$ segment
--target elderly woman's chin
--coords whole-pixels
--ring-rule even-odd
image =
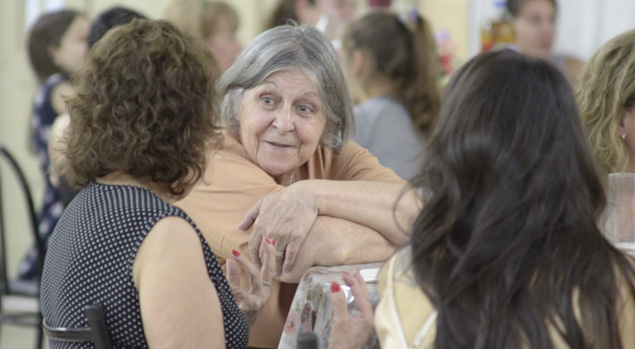
[[[267,174],[276,179],[279,184],[284,184],[280,181],[286,178],[289,179],[294,171],[302,165],[296,155],[287,157],[260,159],[256,162]]]

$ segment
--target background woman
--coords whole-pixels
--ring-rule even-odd
[[[60,199],[64,206],[67,206],[77,193],[79,189],[70,187],[63,177],[58,176],[58,169],[64,166],[65,161],[64,152],[64,133],[70,122],[70,116],[66,113],[58,115],[50,127],[48,147],[48,156],[50,164],[48,174],[51,182],[56,189]],[[127,23],[137,18],[145,19],[146,17],[130,9],[119,6],[115,6],[100,13],[91,23],[89,34],[87,40],[89,49],[109,30],[116,26]]]
[[[344,65],[353,100],[358,103],[355,108],[356,131],[353,140],[376,156],[381,164],[392,169],[402,178],[411,179],[418,171],[421,165],[421,154],[424,148],[424,139],[432,127],[437,115],[440,103],[439,88],[437,84],[439,73],[435,43],[432,31],[426,20],[415,11],[410,11],[403,16],[390,12],[374,12],[354,21],[346,30],[343,41]]]
[[[222,1],[216,0],[172,0],[165,9],[164,18],[191,35],[202,40],[205,45],[212,53],[220,66],[221,72],[226,70],[233,63],[240,52],[242,47],[236,36],[236,32],[239,25],[239,20],[237,12],[228,4]]]
[[[553,48],[556,32],[556,24],[558,7],[556,0],[507,0],[507,8],[513,19],[514,33],[516,40],[516,48],[522,53],[531,57],[549,60],[559,68],[573,84],[577,81],[582,68],[583,62],[574,57],[554,54]]]
[[[608,174],[615,172],[635,172],[635,29],[618,36],[603,45],[592,57],[584,67],[576,93],[584,127],[591,145],[602,180],[606,184],[608,180]]]
[[[213,57],[197,40],[181,32],[167,22],[138,20],[111,30],[91,49],[86,63],[74,78],[78,93],[68,104],[72,122],[69,126],[66,151],[68,162],[61,172],[70,182],[84,188],[65,210],[51,238],[45,264],[41,290],[41,308],[46,323],[53,327],[87,327],[82,308],[91,303],[105,306],[107,324],[115,347],[215,347],[243,348],[247,345],[248,328],[267,298],[275,261],[273,243],[269,239],[264,245],[264,264],[262,275],[236,251],[233,259],[246,269],[251,284],[250,293],[238,287],[230,288],[211,249],[194,222],[181,210],[170,204],[187,193],[206,168],[206,147],[217,140],[215,83],[218,72]],[[240,271],[233,262],[228,262],[228,275],[234,286],[240,283]]]
[[[564,76],[554,67],[541,60],[529,59],[508,49],[476,57],[457,72],[447,88],[439,119],[431,137],[424,168],[416,184],[429,194],[412,230],[410,246],[388,261],[380,282],[382,298],[376,310],[376,326],[383,347],[452,348],[631,348],[635,346],[635,272],[632,260],[614,248],[601,234],[596,222],[605,205],[605,198],[582,127],[572,91]]]
[[[50,161],[48,155],[48,145],[51,126],[58,115],[66,112],[65,99],[73,94],[73,88],[69,81],[69,76],[82,65],[87,49],[87,38],[89,27],[89,23],[85,16],[79,12],[72,10],[61,10],[42,15],[35,23],[30,30],[28,40],[28,48],[29,58],[33,69],[41,85],[35,97],[31,127],[33,143],[38,159],[41,170],[46,182],[44,198],[39,217],[38,227],[39,233],[45,244],[54,228],[60,216],[64,206],[55,187],[48,176]],[[36,256],[37,252],[33,245],[19,266],[18,274],[21,279],[30,279],[36,276],[37,270]]]
[[[277,346],[298,281],[309,266],[383,261],[393,253],[396,245],[404,243],[409,235],[406,230],[419,210],[417,196],[409,190],[394,212],[396,199],[406,190],[405,182],[388,169],[381,166],[373,156],[349,140],[354,126],[351,102],[338,59],[328,39],[315,28],[284,25],[268,30],[253,40],[221,78],[218,87],[224,97],[222,112],[225,139],[219,150],[207,153],[212,164],[190,194],[176,204],[197,222],[221,263],[231,257],[232,249],[249,255],[259,265],[261,244],[264,236],[276,240],[277,270],[282,282],[272,282],[271,296],[251,333],[250,346],[272,348]]]

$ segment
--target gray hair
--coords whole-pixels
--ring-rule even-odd
[[[332,45],[324,35],[315,28],[290,24],[273,28],[259,35],[247,46],[234,63],[222,76],[218,84],[219,93],[224,96],[221,109],[221,122],[226,127],[238,133],[239,128],[238,111],[244,91],[259,86],[270,74],[284,70],[300,70],[312,79],[316,87],[327,117],[325,132],[320,141],[320,145],[333,149],[337,154],[351,138],[355,128],[352,104],[346,82],[336,53]]]

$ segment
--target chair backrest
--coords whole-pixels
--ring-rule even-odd
[[[1,286],[0,293],[10,294],[9,283],[7,271],[7,262],[6,231],[4,210],[5,206],[2,189],[2,175],[12,173],[19,185],[19,189],[26,203],[26,208],[27,218],[29,222],[29,229],[38,252],[38,270],[37,277],[40,278],[43,265],[44,255],[44,248],[43,243],[38,233],[38,228],[37,217],[33,200],[30,188],[23,171],[13,155],[0,143],[0,159],[5,164],[2,168],[10,168],[11,172],[7,171],[3,173],[0,171],[0,258],[0,278]]]
[[[89,327],[85,328],[72,328],[52,327],[48,326],[45,318],[43,325],[44,332],[48,338],[55,341],[68,342],[90,342],[94,343],[96,349],[108,349],[112,348],[112,341],[107,327],[104,307],[100,305],[87,305],[84,310]]]

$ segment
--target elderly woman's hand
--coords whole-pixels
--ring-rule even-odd
[[[275,253],[274,242],[268,238],[264,240],[263,255],[264,264],[260,271],[246,258],[234,250],[234,259],[227,259],[227,278],[235,299],[240,309],[246,315],[250,328],[269,297],[271,282],[274,274],[275,260]],[[241,268],[245,270],[249,278],[250,289],[245,289],[241,287]]]
[[[318,204],[317,199],[308,186],[301,181],[263,198],[254,206],[248,210],[239,226],[240,230],[246,230],[253,225],[252,232],[248,246],[254,263],[260,266],[262,250],[261,248],[263,236],[275,240],[277,274],[280,275],[284,272],[289,272],[292,268],[297,256],[297,252],[316,219],[318,214]]]
[[[349,315],[344,293],[340,291],[339,285],[334,282],[331,287],[331,302],[333,310],[333,316],[329,344],[329,348],[350,349],[364,348],[374,330],[373,325],[373,313],[372,306],[369,299],[365,282],[358,269],[352,276],[346,273],[343,274],[344,282],[349,286],[354,297],[353,302],[356,310],[353,315]]]

